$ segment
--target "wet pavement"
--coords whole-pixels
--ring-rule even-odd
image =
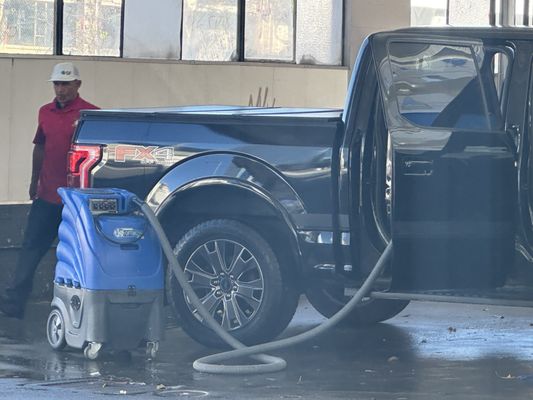
[[[221,376],[195,372],[191,367],[194,360],[214,351],[197,344],[170,322],[157,360],[147,360],[143,353],[123,354],[106,354],[97,361],[86,360],[78,350],[56,352],[51,349],[45,337],[45,323],[49,310],[47,302],[30,304],[25,321],[21,321],[0,317],[0,398],[17,399],[107,399],[111,396],[132,396],[137,399],[160,398],[253,399],[383,399],[387,400],[452,399],[533,399],[533,314],[530,309],[456,304],[426,303],[412,303],[398,316],[386,323],[363,329],[339,327],[312,341],[274,353],[288,360],[288,368],[282,372],[251,376]],[[291,335],[311,328],[324,320],[306,302],[302,302],[297,315],[283,336]]]

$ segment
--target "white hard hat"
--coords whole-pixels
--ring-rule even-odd
[[[54,66],[49,82],[56,81],[69,81],[80,80],[80,76],[78,68],[74,64],[70,62],[66,62],[64,63],[60,63]]]

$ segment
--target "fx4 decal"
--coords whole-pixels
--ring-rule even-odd
[[[173,164],[174,152],[173,147],[144,146],[140,145],[126,145],[120,144],[118,145],[110,146],[109,151],[110,155],[110,159],[116,162],[123,163],[130,161],[136,161],[142,164]]]

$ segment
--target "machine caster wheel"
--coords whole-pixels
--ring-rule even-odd
[[[155,341],[148,341],[146,345],[146,356],[151,359],[155,359],[157,355],[159,347],[159,342]]]
[[[91,360],[95,360],[99,357],[101,348],[102,348],[102,343],[94,342],[89,342],[85,348],[84,351],[84,355],[87,359]]]
[[[65,326],[64,319],[60,310],[56,308],[53,308],[49,315],[47,322],[47,338],[49,343],[54,350],[59,350],[63,349],[66,345],[65,332]]]

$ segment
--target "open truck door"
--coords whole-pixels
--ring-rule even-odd
[[[488,53],[480,41],[432,36],[424,39],[400,32],[373,35],[369,38],[378,76],[388,136],[388,162],[390,166],[390,222],[394,251],[392,263],[392,285],[389,293],[373,293],[377,297],[386,298],[396,292],[467,290],[492,289],[504,285],[507,270],[513,265],[514,253],[517,172],[513,142],[505,127]]]

